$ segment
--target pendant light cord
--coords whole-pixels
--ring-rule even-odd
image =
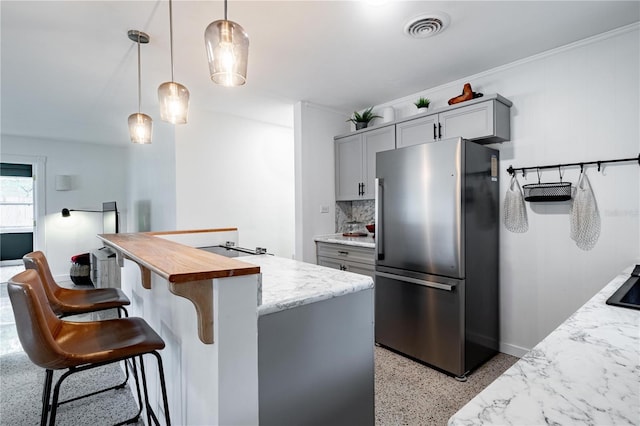
[[[225,21],[229,20],[227,18],[227,0],[224,0],[224,19]]]
[[[171,81],[174,82],[174,71],[173,52],[173,26],[172,21],[173,23],[172,14],[172,2],[173,1],[169,0],[169,4],[170,26],[170,45],[171,67]]]
[[[138,113],[140,113],[141,109],[141,69],[140,48],[140,34],[138,34],[137,48],[138,58]]]

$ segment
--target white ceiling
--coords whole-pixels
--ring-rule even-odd
[[[173,1],[175,80],[189,87],[193,107],[242,115],[291,127],[293,102],[304,100],[347,112],[410,94],[548,50],[640,20],[640,2],[636,1],[386,1],[256,1],[228,0],[228,18],[243,25],[251,39],[247,85],[236,88],[220,87],[209,81],[203,35],[208,23],[223,17],[222,1]],[[142,48],[142,109],[161,126],[156,91],[159,84],[170,79],[168,1],[1,1],[1,133],[97,143],[128,144],[127,115],[137,111],[137,72],[136,45],[126,37],[129,29],[146,31],[152,40]],[[446,12],[452,21],[444,33],[425,39],[411,39],[402,33],[408,19],[427,12]]]

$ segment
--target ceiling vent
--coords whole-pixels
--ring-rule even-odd
[[[424,38],[433,36],[441,32],[448,27],[450,20],[449,16],[443,13],[432,13],[418,16],[410,20],[405,26],[404,33],[410,37],[415,38]]]

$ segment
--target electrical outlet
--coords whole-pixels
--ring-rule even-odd
[[[320,213],[329,213],[329,206],[321,206]]]

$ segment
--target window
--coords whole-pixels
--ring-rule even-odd
[[[0,163],[0,230],[5,231],[28,230],[32,230],[34,225],[34,183],[32,169],[32,165],[26,164]]]

